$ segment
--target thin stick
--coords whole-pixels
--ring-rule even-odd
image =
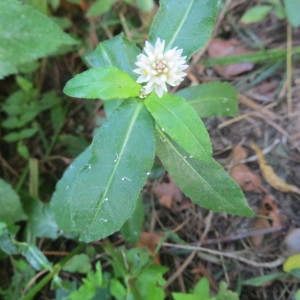
[[[168,243],[162,243],[162,246],[188,250],[195,251],[199,251],[209,253],[213,255],[221,256],[237,260],[252,266],[255,267],[262,268],[260,267],[269,268],[274,268],[279,266],[282,265],[285,259],[284,257],[280,257],[277,259],[273,261],[269,262],[256,262],[248,259],[231,253],[225,252],[220,251],[197,246],[183,245]]]
[[[171,275],[164,286],[164,290],[165,289],[178,277],[191,262],[195,256],[197,252],[195,251],[193,251],[187,258],[181,266],[177,269],[175,273]],[[205,221],[205,229],[200,241],[198,244],[201,245],[201,244],[204,240],[205,239],[211,224],[211,220],[213,215],[214,214],[210,211]],[[162,245],[166,244],[168,243],[164,243]]]

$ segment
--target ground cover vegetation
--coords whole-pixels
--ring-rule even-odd
[[[235,1],[201,0],[89,0],[0,0],[0,125],[0,259],[1,267],[0,294],[3,299],[173,299],[300,299],[300,154],[300,123],[299,56],[300,50],[298,0]]]

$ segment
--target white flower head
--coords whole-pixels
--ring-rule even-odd
[[[165,52],[164,53],[165,41],[157,38],[154,48],[150,43],[146,41],[144,49],[144,53],[138,55],[136,63],[135,63],[138,68],[133,71],[140,75],[137,80],[138,83],[147,83],[141,90],[140,98],[144,98],[154,90],[159,97],[162,97],[164,91],[167,92],[167,84],[171,86],[177,86],[183,79],[186,74],[183,70],[187,69],[186,60],[186,56],[181,56],[183,50],[176,47]]]

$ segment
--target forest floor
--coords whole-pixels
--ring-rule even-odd
[[[215,81],[227,81],[238,89],[239,113],[234,118],[212,117],[204,120],[212,141],[215,158],[241,186],[251,207],[259,216],[253,219],[212,212],[196,205],[183,195],[170,176],[164,172],[159,177],[148,181],[143,190],[146,213],[146,218],[140,245],[150,247],[160,241],[162,234],[171,231],[193,248],[177,249],[172,239],[167,239],[156,258],[159,263],[168,267],[166,290],[186,292],[203,276],[208,278],[212,291],[218,291],[219,281],[225,281],[231,290],[240,291],[240,299],[247,300],[253,299],[292,300],[300,285],[299,279],[282,277],[257,285],[241,285],[241,280],[282,272],[283,259],[294,253],[293,247],[299,247],[300,209],[300,192],[292,186],[300,187],[300,69],[299,58],[295,54],[291,63],[287,54],[282,59],[261,61],[256,63],[244,62],[221,66],[205,66],[206,59],[230,55],[244,55],[267,49],[289,49],[300,46],[300,30],[289,26],[286,19],[280,20],[276,17],[273,10],[259,22],[248,24],[240,23],[241,16],[253,6],[258,5],[256,1],[238,0],[225,2],[214,31],[214,35],[207,47],[192,57],[187,77],[179,88]],[[92,139],[93,130],[105,116],[101,100],[96,105],[85,101],[72,99],[68,105],[68,113],[61,134],[66,140],[56,144],[49,156],[40,162],[42,182],[49,182],[49,189],[44,189],[43,200],[48,200],[55,183],[72,160]],[[97,27],[98,18],[83,18],[83,7],[71,5],[66,16],[72,23],[72,28],[84,41],[84,45],[78,52],[65,55],[59,58],[52,57],[43,60],[35,81],[45,91],[54,90],[60,93],[68,78],[88,68],[81,59],[85,52],[95,48],[100,41],[113,36],[120,31],[120,26],[108,25]],[[146,31],[155,13],[145,14],[128,9],[119,13],[122,28],[128,37],[141,42],[147,38]],[[21,174],[24,163],[7,143],[2,143],[1,156],[2,174]],[[55,241],[41,240],[39,244],[45,253],[52,251],[56,253],[70,251],[74,243],[62,238]],[[40,140],[32,138],[27,145],[34,157],[43,157]],[[132,19],[137,12],[141,21],[134,27],[126,23],[127,18]],[[8,76],[3,85],[5,93],[9,94],[13,79]],[[121,235],[117,233],[110,238],[115,244],[123,243]],[[65,147],[66,143],[72,142],[71,137],[77,135],[73,147]],[[41,299],[48,299],[46,290],[40,294]],[[59,255],[50,257],[55,261],[61,259]],[[270,169],[265,166],[261,152]]]

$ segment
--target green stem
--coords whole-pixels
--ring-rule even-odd
[[[40,281],[30,290],[28,292],[23,298],[23,300],[32,300],[37,293],[56,275],[57,275],[63,266],[76,254],[81,250],[83,249],[85,245],[84,243],[80,243],[77,247],[73,249],[70,253],[59,262],[58,263],[54,265],[53,270],[48,274]]]
[[[15,191],[18,192],[19,192],[19,191],[23,184],[28,174],[29,170],[29,164],[27,164],[25,168],[24,168],[22,173],[16,186],[15,187]]]

